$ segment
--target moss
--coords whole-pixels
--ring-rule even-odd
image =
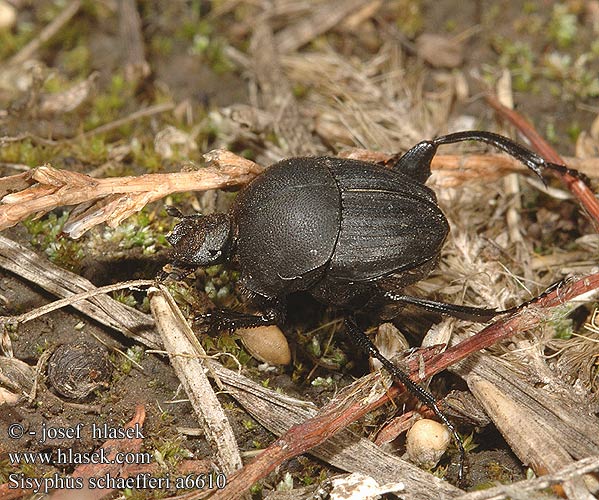
[[[515,90],[522,91],[530,90],[534,74],[534,71],[536,62],[534,52],[530,43],[517,40],[515,41],[505,37],[497,36],[492,39],[493,47],[500,53],[499,62],[500,65],[511,70],[513,77],[513,86]]]
[[[29,42],[34,35],[34,26],[32,23],[24,21],[18,23],[14,32],[9,30],[0,30],[0,60],[7,59],[16,53]]]
[[[123,290],[121,290],[113,293],[113,299],[130,307],[134,308],[137,306],[137,302],[133,294],[127,292]]]
[[[401,32],[413,39],[422,29],[424,25],[424,19],[422,11],[422,3],[418,0],[399,0],[396,10],[398,17],[396,23]]]
[[[115,228],[106,228],[103,236],[104,240],[121,249],[128,250],[139,247],[144,255],[153,255],[161,248],[168,246],[166,239],[166,235],[171,228],[172,224],[171,220],[164,218],[159,218],[151,209],[146,206],[143,210],[131,216],[124,222]]]
[[[119,377],[119,373],[122,375],[129,375],[135,364],[140,364],[143,359],[145,351],[143,347],[138,345],[136,346],[129,347],[125,353],[125,357],[119,354],[118,362],[115,362],[114,365],[117,366],[117,371],[114,372],[114,376]]]
[[[570,139],[575,143],[577,140],[579,136],[582,131],[582,127],[579,123],[575,121],[569,125],[567,129],[567,133]]]
[[[193,457],[193,453],[182,445],[184,437],[179,435],[169,438],[160,438],[154,441],[154,455],[157,462],[167,465],[171,469],[184,459],[188,459]]]
[[[153,141],[139,141],[139,140],[132,144],[132,150],[133,162],[143,166],[148,173],[157,173],[163,169],[163,159],[155,152]]]
[[[88,114],[84,123],[84,129],[89,130],[110,122],[119,117],[120,113],[133,96],[134,90],[133,86],[126,81],[122,73],[118,73],[112,76],[110,84],[106,90],[96,96],[92,103],[92,108]]]
[[[256,424],[253,420],[249,419],[244,419],[242,422],[243,427],[248,431],[254,430],[256,428]]]
[[[91,71],[91,55],[88,46],[84,44],[81,44],[69,50],[64,52],[61,58],[62,64],[65,70],[71,74],[82,77],[86,77]]]
[[[62,237],[62,228],[68,217],[68,213],[64,212],[59,218],[54,212],[40,219],[29,219],[23,222],[24,225],[30,233],[32,245],[43,250],[50,260],[56,264],[69,270],[75,272],[79,271],[84,254],[81,245],[78,241]]]
[[[569,47],[575,41],[578,32],[577,19],[576,15],[569,12],[569,7],[565,4],[558,3],[554,4],[551,19],[547,32],[549,39],[557,43],[558,47],[563,48]]]

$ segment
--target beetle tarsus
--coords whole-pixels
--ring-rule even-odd
[[[389,373],[401,383],[424,404],[432,410],[435,414],[450,431],[454,439],[460,455],[459,461],[458,478],[461,483],[464,477],[465,451],[462,441],[455,427],[439,408],[436,400],[432,393],[431,393],[415,382],[410,377],[407,373],[399,368],[383,355],[376,346],[370,339],[357,325],[353,317],[347,317],[344,321],[347,333],[353,342],[368,355],[378,360]]]

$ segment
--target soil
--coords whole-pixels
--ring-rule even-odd
[[[256,7],[241,2],[158,2],[138,1],[150,77],[122,93],[115,77],[122,69],[122,42],[117,29],[118,10],[108,1],[85,6],[62,32],[39,50],[37,56],[48,71],[40,89],[49,88],[50,71],[58,72],[58,86],[67,86],[96,70],[99,74],[96,95],[78,111],[38,119],[26,98],[36,102],[40,88],[31,87],[25,92],[0,87],[0,137],[25,133],[58,139],[122,117],[149,104],[171,99],[179,105],[175,112],[122,126],[102,136],[101,142],[76,141],[65,147],[41,146],[39,142],[0,143],[0,173],[4,176],[15,174],[14,165],[38,166],[49,160],[54,166],[85,172],[102,167],[102,176],[140,174],[153,170],[176,171],[201,161],[201,153],[222,145],[223,140],[209,119],[209,112],[238,104],[256,105],[255,88],[247,82],[247,72],[238,69],[224,56],[227,45],[243,53],[247,51]],[[590,130],[599,110],[599,91],[583,85],[572,85],[572,64],[561,82],[542,61],[555,50],[574,59],[577,54],[594,54],[576,76],[582,80],[599,72],[599,47],[589,48],[597,33],[596,2],[421,1],[397,0],[389,3],[359,34],[339,28],[319,37],[309,48],[320,51],[324,45],[350,58],[371,57],[374,49],[364,46],[365,33],[374,28],[374,47],[379,47],[387,35],[375,30],[387,22],[406,33],[401,54],[424,88],[424,94],[439,92],[439,78],[453,71],[463,75],[468,86],[468,98],[455,101],[437,132],[442,132],[470,116],[476,128],[492,128],[494,115],[482,99],[475,98],[507,68],[532,63],[530,81],[518,83],[513,93],[514,104],[563,155],[575,155],[578,133]],[[159,453],[170,466],[192,456],[209,459],[214,456],[206,440],[182,429],[197,429],[198,422],[167,359],[163,355],[141,354],[132,365],[122,353],[134,356],[140,346],[67,307],[21,325],[9,334],[13,356],[33,366],[58,346],[83,340],[101,343],[109,350],[113,373],[110,384],[77,401],[60,396],[40,375],[34,401],[23,398],[15,405],[0,405],[0,485],[11,472],[28,468],[8,463],[7,452],[22,451],[42,452],[64,449],[90,453],[105,442],[86,433],[79,439],[64,437],[40,442],[39,438],[7,439],[5,431],[10,424],[20,423],[26,431],[52,427],[59,428],[106,423],[116,428],[131,420],[136,404],[146,405],[143,450]],[[367,360],[337,333],[333,349],[345,359],[316,363],[309,344],[327,342],[306,332],[336,317],[334,312],[301,298],[292,310],[286,330],[293,354],[292,365],[263,373],[237,342],[235,350],[244,364],[244,373],[286,393],[325,404],[337,388],[368,371]],[[99,286],[123,280],[155,277],[168,261],[168,245],[158,237],[152,252],[141,244],[105,237],[103,226],[85,235],[73,269]],[[474,437],[480,447],[469,453],[471,487],[525,479],[528,465],[520,463],[493,427]],[[27,29],[36,34],[66,2],[14,2],[19,17],[4,39],[14,41],[14,50],[0,52],[0,68],[23,46]],[[47,304],[56,298],[3,269],[0,273],[1,315],[16,315]],[[454,68],[438,70],[423,62],[413,50],[415,38],[423,32],[464,39],[463,61]],[[218,395],[231,422],[241,451],[255,451],[275,439],[226,395]],[[261,483],[264,492],[278,486],[290,472],[297,486],[314,482],[338,472],[315,460],[301,457],[277,469]],[[157,131],[172,123],[191,135],[199,147],[158,160],[151,141]],[[49,247],[29,223],[5,231],[3,235],[36,250],[41,255],[51,255]],[[560,47],[550,33],[533,23],[558,24],[560,14],[573,17],[576,35]],[[589,230],[575,210],[565,211],[564,220],[575,221],[554,236],[564,246]],[[239,138],[225,146],[254,158],[268,158],[268,138],[260,144]],[[159,203],[146,211],[150,228],[163,236],[171,223]],[[125,157],[108,165],[110,145],[125,144],[131,147]],[[206,202],[190,196],[177,194],[175,201],[190,210]],[[203,290],[210,279],[200,273],[196,281],[200,303],[208,301]],[[278,31],[295,20],[292,12],[276,17]],[[219,340],[202,335],[211,353],[219,347]],[[131,295],[140,309],[148,312],[141,293]],[[1,110],[25,107],[24,115],[2,114]],[[374,427],[387,418],[384,413],[363,425]],[[52,473],[56,468],[41,465],[34,474]],[[225,9],[231,3],[231,12],[210,18],[217,8]],[[233,304],[238,298],[226,297],[215,301],[221,305]],[[135,498],[156,498],[161,493],[137,493]],[[320,387],[311,383],[318,377],[332,381]],[[409,3],[413,18],[398,15]],[[418,341],[426,326],[420,325],[411,340]],[[534,228],[537,218],[524,218],[525,226]],[[295,87],[301,110],[303,89]],[[65,209],[58,206],[52,213],[59,218]],[[449,480],[456,476],[451,465],[446,473]],[[68,466],[60,472],[72,473],[75,466]],[[59,255],[54,262],[69,266]]]

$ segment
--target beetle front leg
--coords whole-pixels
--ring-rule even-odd
[[[263,314],[258,315],[254,315],[219,309],[208,312],[195,318],[196,320],[209,325],[210,329],[217,331],[226,330],[232,332],[240,328],[252,328],[271,325],[280,324],[285,320],[285,309],[283,305],[277,301],[264,308]]]

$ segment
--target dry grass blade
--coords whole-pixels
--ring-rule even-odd
[[[279,49],[280,53],[292,53],[318,36],[326,32],[341,22],[347,17],[369,4],[379,2],[372,2],[372,0],[347,0],[341,3],[335,0],[331,0],[320,5],[306,17],[280,31],[276,37],[276,44]]]
[[[106,222],[114,228],[125,218],[143,208],[146,204],[176,192],[213,189],[228,187],[246,183],[263,170],[257,164],[226,151],[217,150],[207,154],[206,158],[213,166],[196,171],[165,174],[149,174],[136,177],[97,179],[78,173],[55,169],[48,165],[18,175],[0,179],[0,193],[8,192],[16,186],[29,185],[18,192],[5,195],[0,206],[0,230],[14,225],[32,215],[39,216],[59,206],[72,205],[83,205],[85,208],[78,211],[75,219],[66,223],[62,231],[75,238],[101,222]]]
[[[251,41],[251,51],[253,55],[251,67],[255,78],[259,86],[262,99],[263,107],[276,118],[273,125],[277,136],[285,138],[282,148],[282,156],[290,156],[313,155],[318,151],[313,144],[310,130],[301,118],[298,104],[288,80],[280,65],[278,47],[273,36],[271,28],[267,22],[263,21],[258,23],[253,33]]]
[[[232,428],[214,392],[206,375],[204,363],[201,358],[207,355],[197,340],[173,299],[163,286],[149,291],[150,306],[172,365],[199,419],[206,436],[216,454],[218,465],[225,474],[229,475],[242,466],[240,455]]]
[[[57,296],[65,298],[80,293],[84,293],[96,290],[95,286],[87,279],[61,268],[42,258],[27,248],[7,238],[0,236],[0,267],[15,274],[19,277],[36,285]],[[93,318],[97,321],[149,347],[156,348],[160,346],[160,338],[154,330],[154,323],[151,317],[105,295],[91,297],[85,300],[72,302],[72,307]],[[10,322],[12,318],[4,318],[4,322]]]
[[[124,54],[124,71],[127,81],[136,84],[147,77],[151,71],[150,64],[146,61],[144,42],[142,31],[142,22],[134,0],[122,0],[119,4],[119,24],[121,40]]]
[[[510,498],[530,498],[533,492],[541,491],[553,485],[561,483],[594,471],[599,470],[599,456],[594,456],[580,460],[569,465],[558,472],[534,479],[522,481],[508,485],[500,485],[481,491],[476,491],[467,493],[456,498],[456,500],[502,500]],[[541,498],[548,498],[544,494]]]
[[[29,59],[39,50],[41,46],[55,36],[75,15],[79,10],[81,6],[81,0],[73,0],[65,7],[61,13],[57,16],[30,42],[9,60],[8,64],[10,65],[23,63]]]

